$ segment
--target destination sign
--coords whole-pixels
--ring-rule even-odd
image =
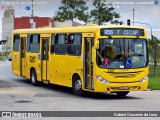
[[[101,32],[101,36],[144,36],[144,30],[143,29],[129,28],[102,28],[100,32]]]

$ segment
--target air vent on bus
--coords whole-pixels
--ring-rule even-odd
[[[135,77],[141,73],[143,71],[140,71],[136,72],[121,72],[109,73],[107,73],[115,78],[125,78],[123,77],[127,78],[131,78]]]

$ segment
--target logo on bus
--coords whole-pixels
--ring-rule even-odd
[[[126,68],[131,68],[132,66],[132,60],[125,60],[124,64]]]
[[[36,58],[35,56],[30,56],[30,60],[29,61],[34,63]]]

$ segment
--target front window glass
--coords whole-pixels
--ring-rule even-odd
[[[100,47],[97,51],[97,63],[99,67],[108,68],[138,68],[145,67],[147,63],[147,56],[146,43],[145,39],[100,39]]]

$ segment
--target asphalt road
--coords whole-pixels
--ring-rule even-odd
[[[76,96],[72,93],[72,89],[64,87],[53,85],[43,85],[43,84],[37,87],[31,85],[29,80],[15,76],[11,71],[11,63],[6,61],[4,62],[0,62],[0,111],[160,111],[160,91],[149,91],[133,92],[129,93],[126,97],[118,97],[114,94],[106,93],[87,93],[87,92],[82,96]],[[96,118],[92,118],[93,119],[98,119]],[[90,118],[86,118],[86,119],[90,119]],[[60,118],[55,118],[58,119]],[[68,119],[70,118],[65,118]],[[127,119],[129,118],[124,118]]]

